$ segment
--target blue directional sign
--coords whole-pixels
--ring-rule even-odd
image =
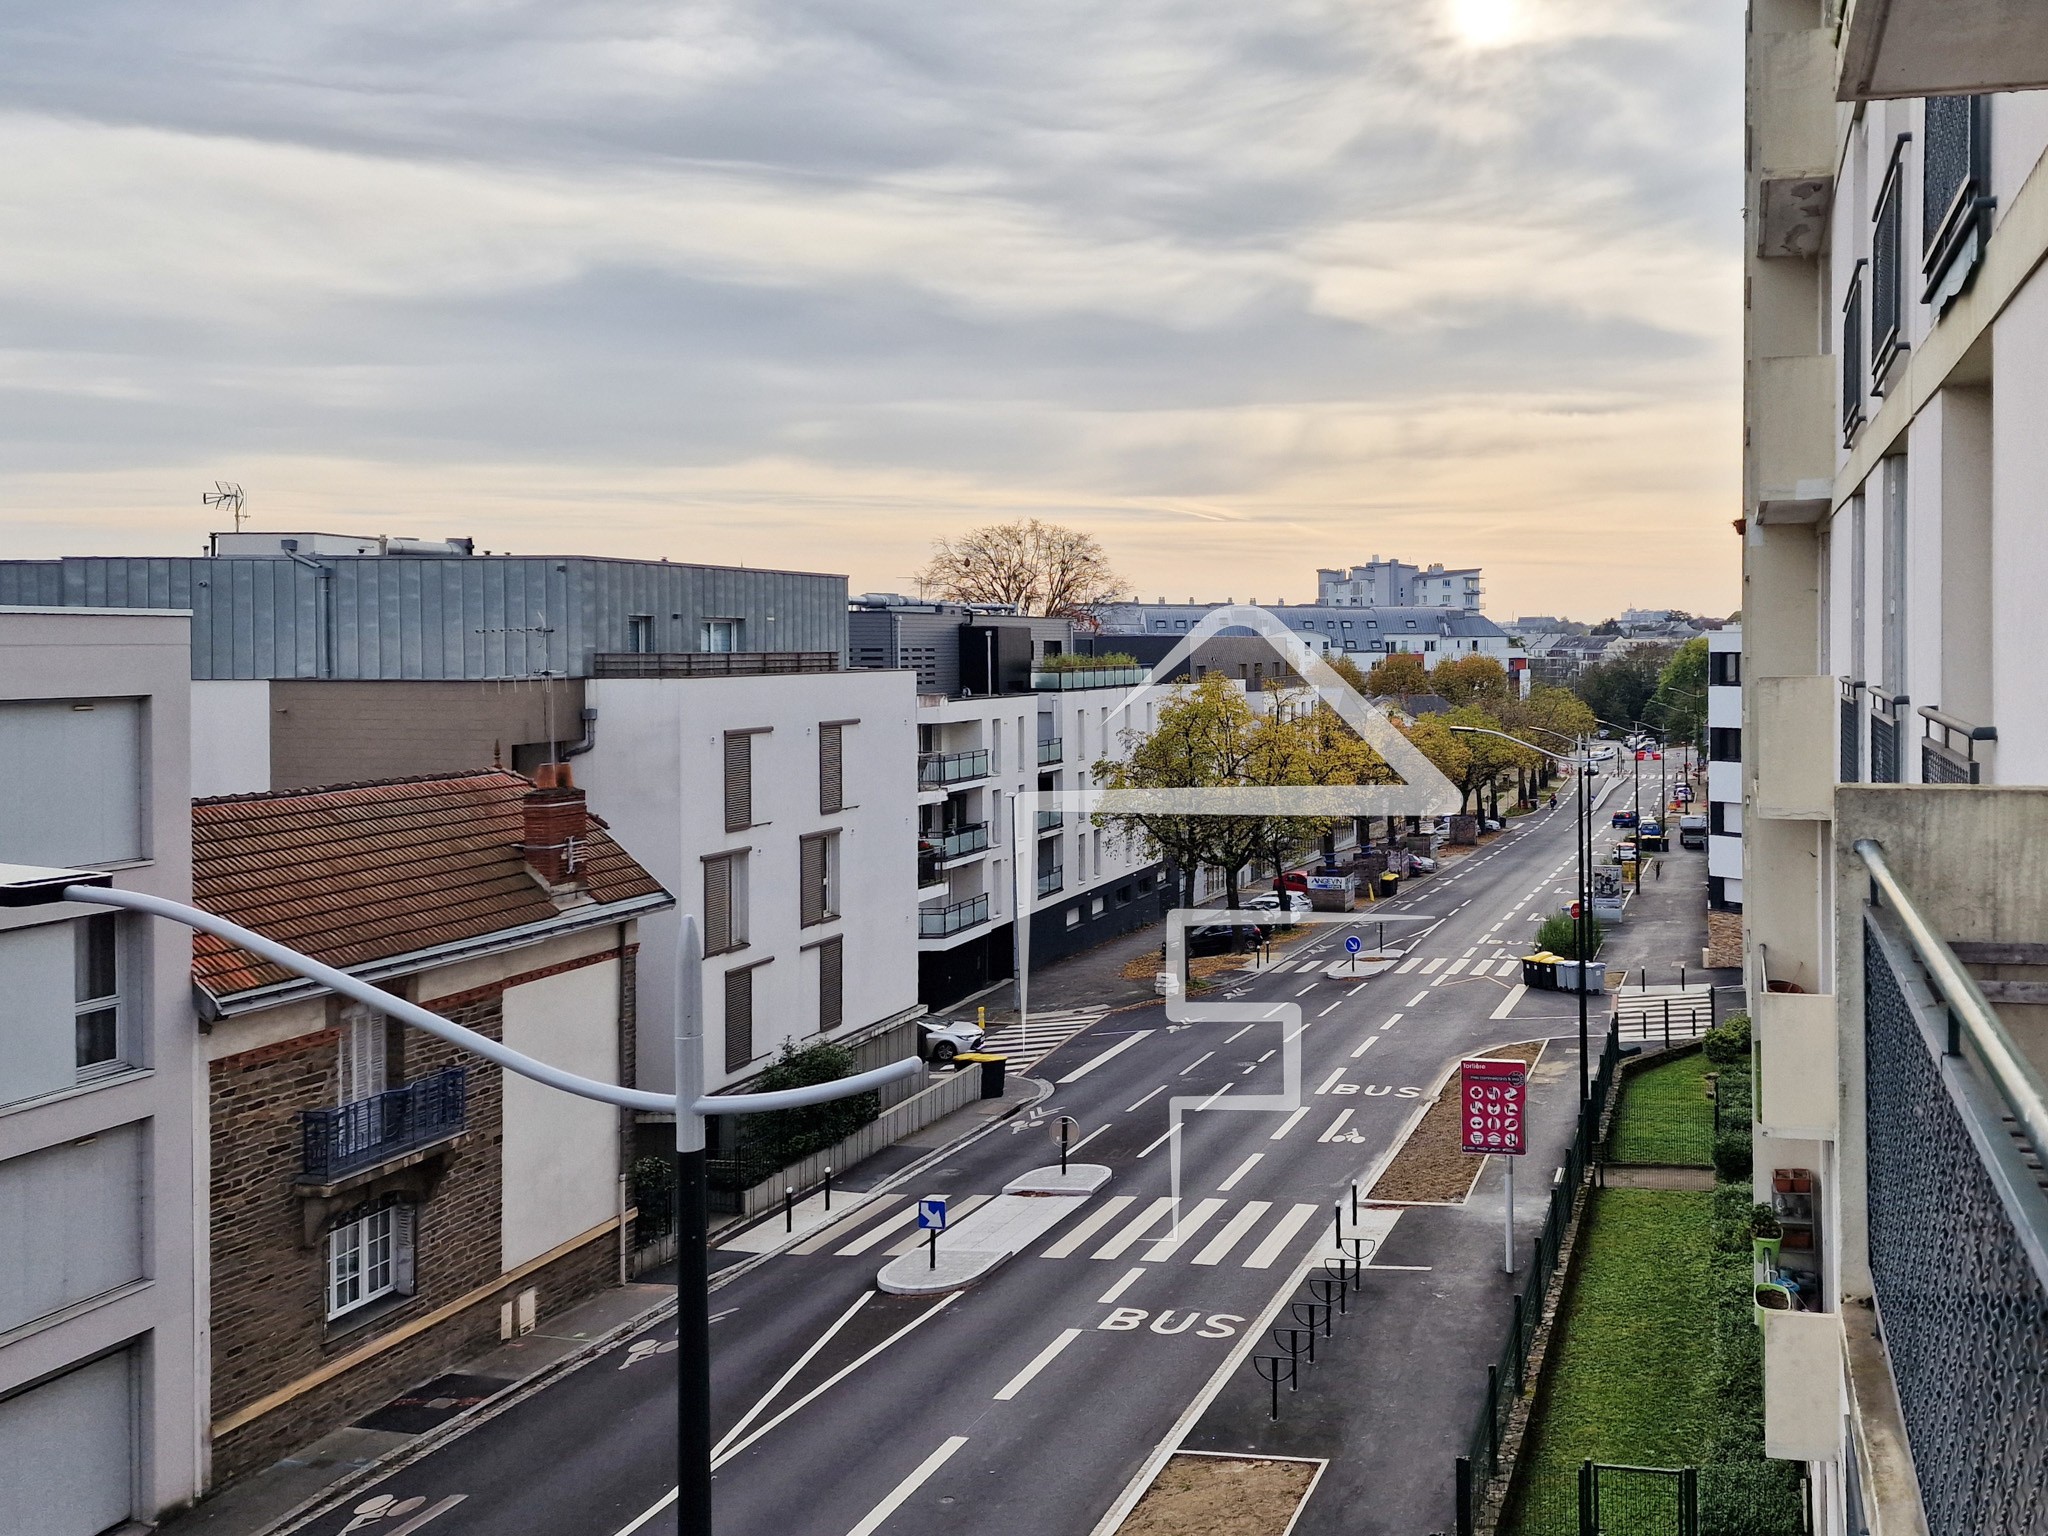
[[[1345,938],[1345,947],[1348,953],[1356,955],[1362,951],[1362,939],[1354,934]]]
[[[945,1197],[926,1197],[917,1202],[917,1219],[919,1230],[944,1230],[947,1223],[947,1201]]]

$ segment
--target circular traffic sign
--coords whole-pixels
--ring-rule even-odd
[[[1362,951],[1362,939],[1356,935],[1349,935],[1345,941],[1345,947],[1348,953],[1355,955]]]
[[[1059,1115],[1048,1122],[1048,1130],[1053,1142],[1060,1144],[1067,1144],[1077,1137],[1080,1128],[1077,1121],[1071,1116]]]

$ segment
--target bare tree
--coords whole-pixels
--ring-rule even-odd
[[[1086,619],[1088,606],[1121,597],[1128,584],[1111,568],[1106,552],[1091,534],[1031,519],[973,529],[955,539],[934,541],[932,558],[917,577],[925,590],[941,600],[969,603],[1013,604],[1028,614]]]

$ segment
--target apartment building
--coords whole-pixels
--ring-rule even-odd
[[[8,1002],[0,1040],[0,1446],[0,1531],[85,1536],[153,1520],[197,1497],[204,1483],[206,1189],[197,1115],[201,1074],[191,993],[189,930],[98,908],[64,904],[0,910],[0,991]],[[179,612],[0,609],[0,863],[108,870],[116,887],[185,902],[192,895],[188,771],[189,617]]]
[[[1123,730],[1148,724],[1126,718],[1125,701],[1145,671],[1113,662],[1114,637],[1080,637],[1088,653],[1080,653],[1069,622],[952,606],[865,599],[850,614],[850,648],[857,667],[905,669],[916,678],[916,754],[900,771],[916,786],[918,995],[928,1007],[942,1008],[1014,973],[1019,913],[1027,915],[1030,963],[1042,964],[1157,920],[1171,894],[1162,868],[1129,839],[1059,808],[1030,805],[1030,795],[1090,787],[1093,763],[1121,754]]]
[[[1752,0],[1749,12],[1741,741],[1743,925],[1760,1069],[1755,1149],[1759,1192],[1802,1225],[1818,1281],[1810,1307],[1764,1314],[1767,1450],[1809,1464],[1819,1533],[2042,1531],[2048,1443],[2040,1433],[2048,1368],[2048,1205],[2041,1186],[2048,1038],[2038,1024],[2048,950],[2048,709],[2040,684],[2032,606],[2048,575],[2040,423],[2048,387],[2048,93],[2048,16],[2033,8],[1908,0]]]
[[[1317,570],[1319,605],[1379,607],[1416,606],[1478,611],[1484,599],[1481,568],[1447,569],[1441,562],[1421,567],[1396,560],[1383,560],[1376,555],[1367,563],[1344,568]]]
[[[1427,664],[1473,654],[1490,656],[1514,673],[1526,671],[1527,655],[1499,626],[1474,611],[1413,605],[1356,608],[1342,604],[1289,605],[1281,602],[1268,609],[1306,642],[1329,653],[1351,653],[1362,667],[1383,654],[1415,653]],[[1096,612],[1103,635],[1183,636],[1224,603],[1120,603],[1102,605]],[[1230,626],[1218,631],[1216,638],[1253,636],[1249,628]]]
[[[1743,889],[1742,885],[1743,777],[1742,764],[1741,629],[1732,625],[1708,635],[1706,816],[1708,820],[1707,861],[1707,966],[1732,967],[1741,964]]]

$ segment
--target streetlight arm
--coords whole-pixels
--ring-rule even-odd
[[[196,908],[145,893],[84,885],[67,885],[61,889],[62,900],[133,910],[174,921],[216,937],[523,1076],[559,1090],[626,1109],[674,1114],[678,1097],[604,1083],[549,1065],[255,932]],[[807,1106],[868,1091],[922,1072],[924,1063],[913,1057],[847,1078],[776,1092],[697,1098],[689,1106],[693,1114],[744,1114]]]

